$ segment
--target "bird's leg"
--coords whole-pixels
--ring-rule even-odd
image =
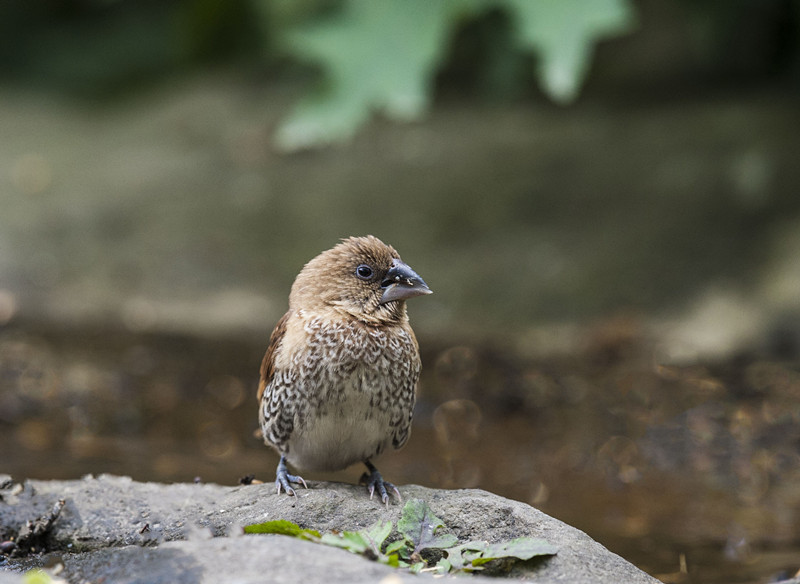
[[[367,459],[364,463],[370,473],[364,473],[362,480],[366,485],[370,494],[370,499],[372,499],[377,488],[382,502],[388,506],[389,502],[389,495],[387,489],[391,490],[396,496],[399,502],[401,499],[400,493],[396,486],[389,482],[383,480],[382,476],[375,466]]]
[[[289,474],[286,464],[285,456],[282,455],[278,464],[276,472],[276,480],[275,484],[279,495],[282,489],[290,496],[295,496],[296,494],[290,483],[301,484],[307,489],[307,485],[303,478],[299,476]]]

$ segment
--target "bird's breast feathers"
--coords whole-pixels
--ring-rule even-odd
[[[340,468],[376,455],[389,446],[400,448],[408,438],[420,365],[416,340],[408,324],[389,327],[371,327],[354,320],[328,320],[299,311],[286,316],[280,339],[271,339],[279,344],[272,352],[272,365],[262,367],[262,378],[266,369],[272,373],[271,379],[261,379],[264,391],[261,412],[264,437],[300,468]]]

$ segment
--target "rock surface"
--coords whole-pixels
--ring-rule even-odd
[[[210,484],[175,484],[141,483],[125,477],[103,475],[75,481],[26,481],[22,487],[6,482],[0,505],[0,536],[14,538],[25,523],[50,512],[60,499],[66,502],[44,541],[45,553],[7,560],[1,566],[10,571],[43,565],[59,556],[64,568],[59,577],[73,581],[136,582],[276,582],[399,582],[433,578],[425,574],[415,576],[330,547],[281,536],[240,536],[243,525],[283,518],[320,531],[361,529],[379,520],[399,520],[401,505],[387,507],[368,499],[363,487],[333,483],[310,483],[310,489],[298,491],[299,497],[278,496],[271,484],[229,487]],[[509,575],[542,583],[656,583],[654,579],[577,530],[525,504],[478,490],[442,491],[411,485],[400,488],[405,499],[423,498],[460,541],[479,539],[495,542],[522,536],[542,537],[559,548],[558,554],[548,559],[518,563]],[[0,583],[14,582],[17,577],[0,571]]]

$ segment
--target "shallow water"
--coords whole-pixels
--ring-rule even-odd
[[[409,446],[376,461],[386,478],[398,484],[414,483],[443,488],[479,487],[529,503],[578,528],[665,582],[761,582],[795,573],[800,566],[800,399],[800,369],[796,363],[743,355],[725,362],[676,366],[659,363],[653,343],[637,333],[604,330],[567,356],[545,357],[511,341],[459,344],[421,338],[424,365],[421,392]],[[135,335],[118,331],[58,331],[17,326],[0,332],[0,427],[3,437],[2,470],[18,478],[76,478],[88,473],[125,474],[141,480],[235,483],[250,473],[264,481],[272,481],[277,457],[258,440],[255,383],[265,341]],[[306,478],[357,481],[363,469],[356,467],[334,474],[306,474]]]

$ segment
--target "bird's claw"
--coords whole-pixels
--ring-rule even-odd
[[[290,475],[283,459],[281,459],[277,468],[275,485],[276,485],[277,494],[281,494],[281,490],[285,491],[288,496],[296,496],[296,492],[290,483],[302,484],[304,488],[309,489],[305,481],[300,475]]]
[[[291,483],[302,484],[304,488],[308,489],[306,482],[302,477],[285,473],[283,474],[279,474],[275,482],[277,492],[279,495],[283,489],[289,496],[294,496],[297,494],[291,485]]]
[[[373,468],[368,475],[366,472],[361,479],[366,483],[371,501],[377,489],[377,491],[383,504],[388,507],[390,498],[389,492],[393,492],[399,501],[402,501],[400,493],[396,486],[388,481],[384,481],[379,471]]]

